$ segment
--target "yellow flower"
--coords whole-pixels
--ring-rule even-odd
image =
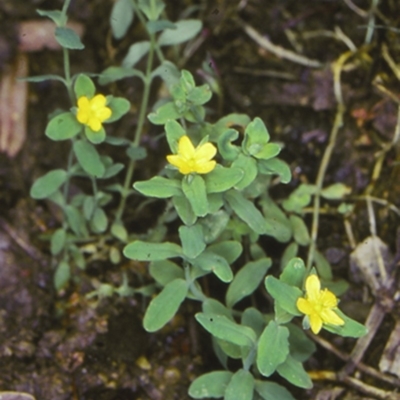
[[[103,94],[99,94],[90,99],[85,96],[80,97],[77,103],[78,107],[77,116],[77,120],[81,123],[88,126],[92,131],[97,132],[101,130],[103,122],[111,117],[112,113],[111,109],[106,106],[106,98]]]
[[[168,155],[167,158],[168,162],[179,169],[179,172],[185,175],[195,172],[201,174],[206,174],[212,171],[216,165],[216,161],[211,160],[215,155],[217,151],[216,147],[210,142],[200,145],[195,148],[194,147],[189,137],[185,135],[180,138],[178,144],[178,155]]]
[[[319,333],[323,324],[340,325],[344,325],[344,321],[333,310],[337,308],[337,304],[338,302],[336,297],[332,292],[327,289],[321,290],[319,278],[315,275],[309,275],[306,280],[305,286],[306,288],[306,294],[305,298],[299,298],[296,303],[298,310],[308,316],[312,332],[315,334]]]

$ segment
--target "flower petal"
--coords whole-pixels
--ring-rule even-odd
[[[296,305],[300,312],[305,313],[303,314],[309,315],[314,312],[313,308],[309,301],[308,300],[303,298],[299,298],[296,303]]]
[[[106,120],[111,117],[112,113],[111,109],[107,107],[106,107],[99,109],[96,113],[96,117],[102,122]]]
[[[178,154],[182,156],[183,158],[187,159],[191,159],[194,157],[195,153],[195,149],[190,139],[186,134],[179,139],[178,146]]]
[[[189,163],[183,158],[179,155],[169,155],[166,157],[168,162],[172,165],[178,168],[180,173],[186,175],[192,172],[194,172],[193,171]]]
[[[310,314],[309,317],[311,329],[314,334],[318,334],[320,331],[322,327],[322,322],[323,322],[321,318],[317,313],[312,313],[314,314]]]
[[[344,325],[344,320],[337,315],[333,310],[329,309],[325,309],[321,311],[320,315],[324,323],[334,325],[340,325],[338,326]]]
[[[78,100],[77,102],[78,108],[83,109],[89,109],[89,99],[85,96],[81,96]]]
[[[216,165],[216,161],[212,160],[213,161],[200,162],[202,163],[197,162],[195,167],[195,171],[193,172],[196,172],[200,174],[206,174],[210,172],[214,169]]]
[[[312,274],[314,275],[309,275],[306,280],[305,286],[306,288],[307,297],[311,302],[316,301],[318,301],[320,294],[320,281],[318,277],[319,276]]]
[[[195,152],[195,157],[198,162],[204,161],[208,161],[210,160],[216,155],[217,151],[216,147],[211,143],[208,142],[198,147]]]
[[[326,289],[321,292],[321,296],[320,301],[323,307],[331,308],[335,308],[337,305],[337,299],[335,295],[330,291],[327,289]]]
[[[90,101],[91,108],[94,110],[105,107],[107,100],[105,96],[101,94],[97,94],[99,95],[94,96]]]
[[[101,127],[102,127],[101,123],[98,118],[92,117],[91,117],[87,123],[87,124],[90,128],[92,131],[96,132],[100,131]]]

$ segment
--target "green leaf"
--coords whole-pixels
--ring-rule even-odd
[[[64,248],[66,241],[66,232],[64,229],[60,228],[55,231],[51,237],[51,254],[54,255],[58,255]]]
[[[251,328],[255,331],[257,337],[259,337],[262,333],[264,329],[266,324],[266,320],[264,316],[260,311],[255,308],[251,307],[247,308],[246,309],[242,314],[241,319],[241,324],[245,326],[247,326]]]
[[[75,116],[70,112],[65,112],[58,115],[50,120],[46,128],[45,132],[46,136],[55,141],[59,141],[69,139],[75,136],[82,130],[83,126],[77,120]]]
[[[81,50],[85,47],[81,41],[79,35],[73,30],[69,28],[65,27],[56,27],[55,32],[55,37],[60,46],[66,48],[66,49],[77,50]]]
[[[264,122],[259,118],[257,116],[254,120],[249,123],[245,130],[245,134],[244,139],[242,143],[242,148],[250,154],[254,154],[261,150],[264,145],[269,142],[270,136],[266,128]]]
[[[303,362],[307,361],[310,357],[316,350],[316,346],[312,340],[308,338],[304,331],[295,325],[288,323],[287,327],[290,333],[289,339],[290,351],[291,356],[298,361]]]
[[[293,235],[296,242],[301,245],[304,246],[308,245],[310,241],[310,236],[308,230],[308,229],[303,219],[296,215],[291,214],[289,217],[290,222],[293,230]]]
[[[111,123],[118,120],[130,110],[131,105],[129,101],[124,98],[120,97],[112,97],[111,101],[106,106],[110,108],[112,113],[111,117],[107,119],[104,123]]]
[[[234,129],[228,129],[221,133],[218,137],[217,141],[219,153],[220,153],[224,160],[228,161],[232,161],[236,159],[240,151],[239,147],[232,143],[237,140],[239,136],[239,132]]]
[[[258,209],[255,207],[253,203],[245,198],[242,193],[234,190],[230,190],[225,194],[225,198],[230,206],[237,215],[242,220],[249,225],[252,230],[259,234],[265,233],[266,227],[264,218]]]
[[[206,250],[199,255],[193,262],[194,265],[206,271],[212,271],[221,281],[226,282],[230,282],[233,278],[233,274],[229,264],[228,263],[225,258],[218,255],[208,250]]]
[[[136,190],[148,197],[164,198],[168,198],[173,196],[177,196],[181,195],[181,185],[180,181],[172,179],[168,179],[160,176],[156,176],[147,181],[142,181],[136,182],[133,186]]]
[[[117,0],[113,5],[111,12],[110,19],[110,23],[113,35],[115,39],[120,39],[124,37],[133,21],[134,15],[134,11],[133,6],[131,0]]]
[[[163,286],[165,286],[172,281],[178,279],[184,279],[184,274],[183,269],[176,264],[171,261],[167,260],[160,260],[158,261],[154,261],[150,263],[149,270],[150,274],[154,279],[158,283]]]
[[[230,265],[241,255],[243,248],[241,243],[237,241],[225,241],[214,244],[208,247],[208,250],[224,258]]]
[[[202,304],[202,311],[206,314],[214,314],[223,315],[229,319],[233,321],[234,321],[231,311],[227,308],[220,302],[212,298],[207,298]]]
[[[194,105],[198,105],[198,106],[202,105],[206,103],[210,100],[212,96],[212,92],[209,85],[205,84],[194,88],[188,92],[187,97],[187,101]]]
[[[147,54],[150,48],[150,42],[148,41],[141,41],[139,42],[134,43],[136,44],[131,45],[126,56],[125,57],[122,62],[122,66],[126,68],[132,68],[143,56]]]
[[[264,330],[258,342],[257,355],[257,366],[263,376],[267,377],[274,373],[277,367],[285,361],[289,353],[289,343],[288,339],[289,335],[289,331],[286,327],[280,326],[274,321],[270,321],[266,328]]]
[[[160,20],[156,21],[150,21],[146,23],[146,26],[149,33],[156,33],[162,31],[166,29],[176,29],[176,25],[170,21],[168,20]]]
[[[189,227],[187,226],[179,226],[179,234],[182,245],[184,255],[189,258],[195,258],[201,254],[204,250],[206,246],[204,239],[203,230],[201,225],[193,225]]]
[[[186,281],[182,279],[175,279],[167,284],[163,289],[150,303],[146,311],[143,322],[144,329],[149,332],[154,332],[160,329],[172,319],[186,296],[188,291],[188,287]]]
[[[233,113],[219,119],[214,125],[214,134],[211,139],[216,141],[227,129],[234,127],[240,127],[244,130],[251,120],[249,116],[245,114]],[[231,140],[236,140],[236,138]]]
[[[61,261],[58,265],[55,272],[54,279],[54,285],[57,291],[65,287],[66,285],[69,281],[71,275],[69,263],[65,261]]]
[[[240,369],[233,375],[231,379],[226,388],[225,393],[224,400],[253,400],[254,380],[253,376],[250,372],[243,369]]]
[[[208,194],[207,196],[209,204],[209,213],[213,213],[212,214],[217,212],[223,207],[224,203],[223,198],[223,194],[221,193],[211,193],[213,194]]]
[[[106,137],[106,133],[104,127],[101,127],[101,129],[99,131],[95,132],[92,130],[87,126],[86,125],[84,131],[85,135],[90,142],[94,144],[99,144],[105,141]]]
[[[242,357],[242,348],[239,346],[229,342],[213,337],[217,345],[223,353],[224,354],[231,358],[236,359],[241,359]]]
[[[170,90],[174,85],[179,84],[181,74],[180,70],[176,66],[176,65],[169,61],[165,59],[158,67],[152,71],[151,76],[152,79],[157,76],[159,76]]]
[[[62,169],[57,169],[47,173],[43,176],[37,179],[32,186],[30,192],[30,196],[34,199],[44,199],[50,196],[56,192],[66,181],[68,177],[67,172]]]
[[[81,212],[75,207],[71,205],[67,205],[65,208],[65,212],[67,217],[67,220],[69,225],[76,235],[81,236],[87,236],[87,230],[84,217],[83,216]]]
[[[268,160],[258,160],[258,168],[260,173],[268,175],[275,174],[279,175],[282,183],[286,183],[290,182],[292,177],[290,168],[288,164],[282,160],[277,158],[273,158]]]
[[[313,387],[312,381],[307,373],[304,369],[302,363],[296,360],[289,355],[286,359],[284,363],[280,364],[277,368],[278,374],[294,385],[305,389],[309,389]]]
[[[204,240],[207,243],[211,243],[216,241],[216,240],[222,233],[225,229],[229,221],[229,216],[224,210],[220,210],[212,214],[208,214],[207,216],[200,220],[200,224],[201,224],[203,228]]]
[[[226,305],[231,308],[238,302],[245,297],[252,294],[258,287],[272,263],[271,258],[264,258],[259,260],[247,263],[240,269],[229,286],[226,295]]]
[[[177,195],[172,197],[172,201],[176,211],[178,215],[181,219],[185,225],[189,226],[194,224],[196,222],[197,218],[193,211],[191,206],[189,202],[185,196],[181,195]]]
[[[203,178],[197,174],[193,176],[186,176],[182,181],[182,189],[185,195],[192,207],[194,214],[199,217],[203,217],[209,212],[208,201],[207,197],[205,184]]]
[[[227,168],[217,164],[214,170],[209,173],[205,175],[204,179],[206,186],[207,193],[217,193],[224,192],[230,189],[239,182],[242,178],[244,174],[244,170],[243,169],[231,167],[232,168]]]
[[[256,160],[251,157],[245,155],[241,153],[232,164],[232,168],[238,168],[245,172],[243,178],[235,185],[235,189],[242,190],[248,186],[256,179],[258,171],[257,166]]]
[[[181,247],[174,243],[167,242],[163,243],[153,243],[145,242],[138,240],[131,243],[126,246],[123,251],[124,256],[130,259],[142,261],[153,261],[164,260],[168,258],[181,257],[182,255],[182,251]]]
[[[212,372],[204,374],[194,380],[191,384],[189,388],[189,395],[195,399],[210,398],[219,398],[224,396],[225,390],[233,374],[228,371],[212,371]]]
[[[96,208],[93,215],[91,220],[90,223],[91,230],[95,233],[103,233],[107,228],[108,224],[108,220],[104,210],[101,208]]]
[[[333,200],[342,200],[343,198],[351,193],[351,188],[347,186],[342,183],[335,183],[321,190],[321,196],[326,199]]]
[[[158,44],[161,46],[165,46],[174,45],[182,43],[191,39],[199,33],[202,27],[202,21],[195,19],[190,19],[186,20],[182,20],[175,23],[176,29],[172,30],[168,29],[161,33],[158,39]]]
[[[79,74],[75,81],[74,87],[74,91],[77,99],[78,99],[83,96],[87,96],[90,100],[95,94],[95,86],[93,82],[87,75],[83,74]]]
[[[281,270],[285,269],[284,268],[292,258],[296,257],[298,253],[298,244],[294,242],[292,242],[286,247],[282,256],[280,266]]]
[[[125,243],[126,242],[128,238],[128,234],[125,227],[124,226],[121,221],[117,221],[113,223],[111,227],[111,234],[115,237],[121,241]]]
[[[94,211],[96,207],[96,200],[94,196],[85,196],[82,209],[83,210],[83,214],[86,220],[90,221],[93,215]],[[79,207],[79,205],[74,202],[73,205]]]
[[[79,163],[85,172],[91,175],[98,177],[102,177],[105,171],[105,168],[95,147],[86,140],[76,140],[73,145],[74,152],[76,156]]]
[[[239,346],[247,346],[251,347],[256,341],[256,337],[255,333],[251,328],[240,325],[221,315],[215,314],[211,314],[197,313],[195,316],[196,320],[210,333],[217,338],[233,343]]]
[[[17,78],[17,81],[23,81],[27,82],[38,83],[46,81],[54,80],[59,81],[65,84],[67,84],[66,83],[65,79],[60,76],[52,74],[44,74],[46,75],[33,76],[29,77],[25,77]]]
[[[267,143],[261,148],[262,149],[254,154],[252,154],[255,158],[260,159],[267,160],[277,156],[280,152],[281,150],[281,146],[275,143]]]
[[[368,333],[368,329],[363,325],[352,319],[348,317],[340,310],[336,308],[335,312],[338,316],[344,320],[345,324],[342,326],[336,326],[324,324],[323,328],[328,331],[344,337],[349,337],[358,338],[363,336]]]
[[[120,67],[112,66],[104,70],[99,76],[99,85],[105,85],[115,81],[127,78],[134,77],[139,77],[143,81],[145,81],[145,77],[143,73],[137,69]]]
[[[265,284],[266,288],[270,294],[279,304],[283,309],[293,315],[297,315],[298,316],[302,315],[298,309],[296,305],[297,299],[303,295],[302,291],[296,287],[291,286],[269,275],[265,280]]]
[[[73,260],[77,267],[83,270],[85,269],[86,265],[86,261],[81,251],[78,247],[74,245],[70,245],[69,247],[69,251],[72,256]]]
[[[181,137],[186,135],[186,131],[183,128],[177,121],[173,120],[168,120],[165,125],[165,128],[166,136],[170,149],[175,155],[178,151],[178,143]]]
[[[41,16],[47,17],[51,19],[58,26],[63,26],[65,25],[67,21],[67,17],[59,10],[43,10],[37,9],[36,12]]]
[[[154,21],[158,20],[161,14],[165,7],[164,1],[160,0],[139,0],[138,4],[139,8],[146,16],[150,21]]]
[[[292,236],[292,228],[289,220],[286,215],[276,203],[268,196],[264,196],[260,203],[262,207],[263,213],[265,215],[266,227],[266,234],[274,238],[278,241],[282,243],[288,242]]]
[[[297,257],[291,259],[284,268],[281,274],[279,280],[291,286],[295,286],[301,289],[302,287],[304,278],[306,273],[306,269],[303,260]]]
[[[147,152],[146,148],[139,146],[129,145],[129,146],[126,151],[126,153],[131,160],[136,161],[142,160],[146,158],[147,156]]]
[[[106,168],[105,172],[101,178],[102,179],[107,179],[115,176],[121,171],[125,168],[124,164],[120,163],[116,163],[106,167]]]
[[[274,382],[263,381],[255,380],[255,391],[265,400],[295,400],[295,399],[286,388]]]
[[[157,125],[161,125],[166,124],[166,122],[170,120],[174,120],[182,117],[182,113],[178,111],[178,110],[173,102],[169,101],[156,109],[156,110],[148,115],[148,118],[153,124]]]
[[[332,281],[333,277],[331,266],[329,262],[323,255],[323,254],[316,250],[315,249],[314,255],[314,259],[316,268],[318,272],[318,275],[324,280]]]

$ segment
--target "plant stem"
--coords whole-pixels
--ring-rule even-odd
[[[333,64],[334,88],[335,97],[338,104],[334,122],[331,132],[328,145],[325,150],[318,173],[316,181],[317,191],[314,196],[313,211],[313,217],[311,231],[311,240],[307,260],[307,272],[310,272],[314,258],[318,233],[319,221],[320,199],[320,193],[322,189],[326,171],[330,161],[336,142],[337,135],[343,124],[343,115],[345,111],[345,108],[342,95],[340,78],[342,69],[344,65],[351,56],[353,56],[354,52],[349,51],[342,54],[337,61]]]
[[[151,75],[154,56],[155,44],[155,38],[154,34],[150,34],[150,48],[148,57],[147,62],[145,79],[144,84],[144,90],[140,109],[138,121],[133,141],[131,146],[138,147],[140,142],[148,106],[151,83]],[[121,194],[121,200],[115,217],[115,221],[120,221],[122,217],[125,208],[126,202],[128,195],[128,190],[132,180],[133,175],[136,162],[134,160],[130,160],[127,172],[125,178],[123,190]]]

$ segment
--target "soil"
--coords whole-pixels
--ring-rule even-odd
[[[377,1],[357,0],[240,0],[167,0],[166,16],[173,22],[192,7],[191,17],[203,20],[201,40],[181,57],[171,51],[166,53],[176,64],[193,72],[198,82],[202,82],[200,67],[205,59],[213,67],[223,93],[208,104],[211,121],[234,111],[263,119],[274,141],[284,145],[281,156],[291,167],[293,179],[287,186],[280,185],[272,189],[273,198],[283,199],[301,183],[314,183],[329,141],[337,109],[333,80],[333,64],[346,52],[354,53],[340,75],[345,109],[343,125],[338,134],[324,180],[324,186],[338,182],[348,185],[352,191],[349,201],[355,209],[345,218],[335,211],[338,203],[323,202],[319,225],[318,248],[331,263],[335,277],[348,280],[350,288],[342,297],[341,305],[352,318],[364,322],[375,305],[386,313],[376,328],[371,345],[363,349],[361,362],[378,372],[374,376],[358,369],[352,379],[315,380],[314,389],[307,391],[289,388],[297,399],[363,399],[376,398],[399,399],[400,379],[398,280],[396,273],[399,250],[398,233],[400,198],[398,142],[385,151],[379,166],[377,160],[395,135],[399,103],[400,51],[400,3],[396,0]],[[68,151],[68,144],[51,142],[44,134],[48,116],[57,108],[68,107],[68,97],[60,83],[53,81],[29,85],[27,132],[23,147],[14,158],[0,153],[0,390],[30,393],[38,400],[161,400],[188,399],[187,389],[193,378],[220,366],[210,350],[210,343],[192,317],[199,306],[188,302],[168,326],[154,334],[145,333],[141,322],[148,299],[144,297],[92,299],[85,296],[100,282],[120,283],[122,272],[127,272],[131,286],[138,287],[151,281],[145,265],[124,260],[116,266],[104,259],[91,261],[85,271],[77,270],[71,285],[59,293],[54,290],[52,263],[47,238],[60,224],[60,212],[48,202],[30,200],[29,190],[35,179],[51,169],[65,167]],[[72,73],[84,71],[98,73],[111,65],[119,65],[130,44],[146,37],[137,18],[123,41],[112,40],[109,22],[112,0],[76,0],[71,3],[69,17],[84,26],[84,51],[71,52]],[[372,234],[365,193],[374,197],[375,231],[390,255],[394,283],[383,293],[371,293],[358,264],[350,266],[350,255],[356,246]],[[60,9],[63,2],[52,0],[0,0],[0,71],[12,70],[18,51],[18,23],[39,18],[34,9]],[[339,372],[356,343],[354,339],[337,338],[325,333],[318,345],[318,350],[305,366],[310,370]],[[142,90],[139,80],[128,79],[111,85],[107,90],[132,101],[132,111],[120,122],[109,127],[111,135],[132,137]],[[62,74],[62,52],[47,49],[27,54],[30,75]],[[165,149],[155,145],[151,138],[161,132],[147,124],[143,142],[152,153],[148,163],[138,164],[134,179],[148,178],[163,166]],[[125,224],[134,232],[144,232],[153,224],[163,204],[156,203],[141,213],[133,212],[141,200],[133,197],[128,204]],[[246,34],[245,26],[250,26],[274,44],[311,60],[308,65],[282,57],[282,52],[269,50]],[[262,244],[277,266],[284,247],[271,239]],[[371,40],[366,42],[367,25],[375,23]],[[115,160],[126,163],[126,157],[113,153]],[[159,87],[152,92],[152,105],[157,99]],[[346,355],[342,359],[327,342]],[[321,65],[312,68],[312,60],[317,60]],[[382,371],[382,358],[389,367]],[[308,255],[304,247],[300,256]],[[305,217],[311,225],[311,214]],[[369,11],[377,3],[375,12]]]

